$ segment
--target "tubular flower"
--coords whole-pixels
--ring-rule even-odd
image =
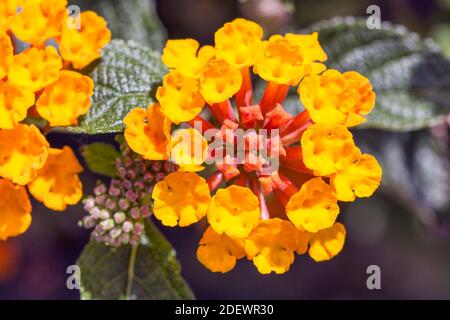
[[[87,113],[91,104],[90,98],[93,94],[94,83],[92,79],[79,73],[72,71],[61,71],[59,79],[46,87],[36,103],[37,110],[42,117],[48,121],[50,126],[61,126],[76,125],[78,122],[77,118],[81,115]]]
[[[212,199],[207,213],[208,221],[213,229],[220,234],[226,233],[229,236],[243,238],[247,236],[258,223],[260,215],[259,202],[257,197],[252,193],[250,189],[235,185],[233,185],[225,189],[219,189]]]
[[[328,70],[320,75],[313,75],[305,78],[301,83],[298,89],[302,103],[308,111],[313,121],[318,123],[343,124],[349,127],[359,125],[365,121],[365,116],[373,109],[375,102],[375,94],[368,79],[354,71],[342,73],[336,70]]]
[[[0,55],[2,58],[0,61],[0,80],[2,79],[7,75],[9,67],[12,61],[13,57],[13,46],[11,40],[11,38],[4,32],[0,29]]]
[[[330,180],[332,185],[336,191],[337,199],[341,201],[354,201],[356,197],[370,197],[378,187],[380,183],[382,174],[382,170],[377,161],[372,155],[364,154],[359,157],[355,158],[353,162],[343,169],[332,175]]]
[[[349,164],[356,154],[361,152],[355,147],[352,135],[343,125],[336,125],[314,124],[307,129],[302,136],[301,142],[303,153],[303,160],[305,164],[309,169],[314,170],[315,175],[324,176],[334,173],[345,167]]]
[[[287,34],[286,36],[276,35],[270,37],[269,40],[263,42],[263,50],[257,59],[254,68],[255,73],[265,80],[281,85],[296,85],[305,75],[317,74],[327,69],[323,64],[315,61],[325,61],[327,58],[317,39],[317,33],[309,35],[301,35]]]
[[[181,171],[196,172],[205,169],[202,165],[207,155],[208,149],[208,141],[202,136],[200,132],[193,128],[181,129],[174,133],[171,139],[171,143],[170,147],[171,151],[171,159],[179,165]]]
[[[200,77],[200,92],[208,103],[211,104],[223,102],[232,97],[239,89],[242,83],[242,76],[238,69],[224,60],[219,59],[215,59],[211,61],[204,67]]]
[[[44,49],[30,48],[19,54],[14,56],[8,72],[8,82],[16,86],[21,86],[35,92],[42,89],[58,79],[62,65],[62,61],[58,53],[54,47],[49,46]]]
[[[20,124],[13,129],[0,129],[0,177],[6,178],[17,184],[24,185],[28,183],[36,177],[37,171],[44,166],[48,156],[48,151],[49,145],[45,138],[40,132],[38,128],[33,125],[29,125]]]
[[[320,178],[313,178],[302,185],[301,189],[289,199],[289,201],[286,206],[287,216],[298,229],[303,229],[310,232],[316,232],[331,227],[334,223],[339,213],[339,208],[337,204],[337,197],[331,187]]]
[[[309,242],[309,248],[308,252],[311,258],[317,262],[320,262],[329,260],[336,256],[342,249],[344,245],[346,235],[346,231],[344,225],[337,223],[329,228],[310,235]]]
[[[174,226],[178,225],[182,227],[187,226],[198,221],[206,215],[211,197],[210,196],[208,185],[204,179],[194,173],[175,172],[170,174],[155,185],[152,195],[154,202],[154,216],[167,226]]]
[[[237,19],[226,24],[215,33],[215,47],[200,47],[194,39],[168,40],[163,52],[163,61],[170,69],[156,95],[164,115],[182,129],[173,134],[166,150],[172,155],[171,160],[179,166],[179,172],[170,175],[157,184],[152,194],[156,217],[168,226],[185,226],[198,221],[206,215],[209,227],[200,241],[196,256],[204,266],[214,272],[227,272],[233,269],[238,259],[242,258],[242,243],[246,254],[261,273],[285,273],[294,261],[294,255],[308,253],[314,260],[321,261],[332,258],[341,251],[345,237],[345,228],[336,221],[340,212],[338,201],[353,201],[357,197],[370,196],[380,184],[381,170],[375,158],[362,152],[355,144],[348,127],[361,123],[363,118],[372,109],[375,96],[367,79],[355,72],[325,71],[326,54],[319,42],[318,33],[275,35],[262,41],[263,31],[256,23],[242,19]],[[283,105],[291,86],[298,86],[297,92],[307,109],[297,114],[288,113]],[[268,81],[260,101],[253,101],[253,75]],[[149,144],[145,139],[139,141],[135,137],[124,135],[133,150],[144,156]],[[270,197],[284,210],[273,212],[267,201]],[[206,180],[189,171],[199,170],[209,165],[202,173]],[[148,160],[159,159],[154,155],[147,155]],[[126,119],[133,116],[136,111],[132,111]]]
[[[66,10],[67,0],[38,0],[30,4],[26,4],[22,6],[20,11],[13,16],[10,25],[11,30],[18,39],[36,46],[43,44],[46,40],[60,36],[63,24],[65,24],[68,16]]]
[[[168,68],[176,70],[184,76],[194,79],[198,78],[201,71],[206,64],[215,57],[215,49],[211,46],[203,46],[199,51],[199,43],[193,39],[178,39],[176,40],[168,40],[163,50],[162,57],[162,61]]]
[[[234,268],[237,260],[243,258],[246,254],[244,248],[244,240],[230,237],[225,234],[217,234],[212,227],[208,227],[200,240],[197,252],[197,257],[200,262],[210,270],[213,272],[219,272],[226,273]]]
[[[80,29],[70,28],[66,24],[63,26],[60,43],[60,49],[62,57],[66,60],[71,62],[76,69],[82,69],[101,56],[101,49],[109,43],[111,39],[111,33],[107,26],[107,22],[93,11],[85,11],[80,14]]]
[[[147,109],[139,108],[135,108],[128,114],[124,120],[124,123],[126,127],[124,135],[132,150],[144,156],[145,159],[160,160],[169,159],[168,147],[170,142],[170,132],[171,122],[160,112],[160,108],[158,104],[152,104],[147,107]]]
[[[197,80],[186,77],[181,73],[177,71],[171,71],[163,78],[163,86],[158,88],[156,95],[157,100],[161,106],[161,112],[169,119],[176,124],[182,122],[191,120],[200,113],[204,105],[205,101],[199,91],[199,85]]]
[[[260,221],[256,228],[253,230],[246,240],[245,245],[245,249],[248,259],[252,260],[260,273],[264,274],[268,274],[273,271],[278,274],[286,272],[294,260],[294,253],[298,244],[298,234],[292,224],[287,221],[276,218],[272,219]]]
[[[70,147],[65,146],[61,149],[50,148],[48,158],[44,166],[37,174],[36,178],[28,184],[29,191],[33,195],[35,199],[43,203],[48,208],[57,211],[64,211],[68,205],[74,205],[78,203],[82,196],[82,184],[78,176],[83,170],[75,155]]]
[[[217,57],[222,58],[231,64],[239,68],[252,66],[255,62],[258,53],[260,52],[262,45],[263,30],[257,23],[240,18],[238,18],[226,24],[215,33],[215,45]]]
[[[35,98],[34,93],[26,89],[20,87],[16,87],[8,83],[6,83],[0,80],[0,129],[13,129],[21,121],[25,118],[27,114],[27,110],[34,104]]]
[[[22,186],[15,185],[7,179],[0,179],[0,240],[5,241],[10,237],[18,236],[23,233],[29,228],[32,219],[31,214],[31,205],[25,188]]]

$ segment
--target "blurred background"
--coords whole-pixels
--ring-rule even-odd
[[[306,256],[297,257],[290,271],[283,275],[260,276],[250,261],[241,260],[233,271],[225,275],[211,273],[195,259],[196,246],[206,226],[199,224],[186,228],[167,228],[156,223],[175,248],[183,269],[182,274],[199,299],[430,299],[450,299],[450,133],[448,123],[440,122],[429,128],[400,133],[369,129],[355,130],[356,142],[366,151],[374,152],[382,163],[385,183],[371,199],[362,199],[342,207],[340,219],[347,227],[347,242],[341,254],[328,263],[315,263]],[[267,34],[302,29],[315,22],[337,16],[368,16],[365,9],[374,3],[380,7],[382,20],[404,25],[424,37],[432,37],[441,47],[445,56],[450,57],[450,0],[386,0],[382,1],[348,0],[294,0],[290,1],[274,0],[160,0],[155,2],[138,0],[73,1],[85,9],[92,8],[106,17],[115,37],[133,38],[157,49],[166,33],[149,33],[145,30],[159,25],[158,17],[170,38],[193,37],[205,44],[213,42],[214,31],[228,21],[240,16],[262,23]],[[84,213],[80,205],[61,213],[51,212],[35,201],[33,205],[33,222],[29,231],[23,236],[0,243],[0,299],[79,299],[79,292],[66,287],[66,268],[74,263],[89,239],[89,233],[76,225]],[[48,136],[50,144],[59,147],[67,144],[77,149],[84,144],[96,141],[113,141],[113,136],[85,137],[52,133]],[[368,265],[378,265],[381,270],[381,290],[368,290],[366,286]],[[97,179],[104,179],[85,170],[82,177],[85,193],[90,193]],[[130,6],[137,2],[142,3],[147,12]],[[443,86],[442,90],[449,92],[450,88]],[[448,98],[443,104],[450,105]]]

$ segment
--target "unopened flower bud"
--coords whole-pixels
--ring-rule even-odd
[[[125,213],[121,212],[116,212],[114,215],[114,222],[115,220],[116,224],[120,224],[125,221],[126,217]]]
[[[132,231],[134,227],[132,223],[129,221],[125,221],[122,226],[122,228],[123,232],[128,233]]]

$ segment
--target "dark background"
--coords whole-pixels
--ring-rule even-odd
[[[242,259],[233,271],[225,275],[211,273],[198,262],[195,256],[198,241],[205,227],[202,223],[186,228],[167,228],[156,223],[174,246],[183,269],[183,275],[199,299],[334,299],[338,298],[389,299],[450,299],[450,244],[448,219],[450,211],[440,212],[438,222],[431,227],[418,218],[415,210],[403,205],[387,192],[378,192],[372,198],[359,200],[342,208],[340,218],[347,227],[348,235],[345,247],[339,256],[327,263],[315,263],[306,256],[296,257],[296,261],[287,274],[264,276],[259,274],[251,262]],[[427,0],[415,1],[409,0],[361,1],[352,0],[320,1],[315,0],[275,1],[173,0],[159,0],[157,4],[157,12],[171,38],[192,37],[204,43],[212,43],[214,31],[224,23],[240,15],[263,23],[267,34],[281,31],[293,25],[299,28],[323,19],[341,15],[365,16],[367,5],[374,4],[380,5],[382,19],[405,25],[410,29],[426,36],[432,36],[448,51],[450,35],[448,28],[450,1]],[[25,235],[0,243],[0,299],[79,299],[77,290],[68,290],[66,286],[66,268],[75,262],[83,247],[89,239],[89,233],[77,226],[77,221],[84,215],[80,205],[61,213],[48,211],[41,204],[33,202],[33,224]],[[50,134],[48,138],[52,146],[60,147],[66,143],[77,149],[83,144],[94,141],[113,141],[113,136],[90,137]],[[367,267],[374,264],[381,267],[381,290],[368,290],[366,286]],[[83,178],[85,194],[90,192],[97,178],[101,178],[85,170]]]

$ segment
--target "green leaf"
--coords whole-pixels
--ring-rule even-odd
[[[115,146],[105,143],[98,142],[87,145],[83,145],[80,149],[82,156],[83,156],[87,166],[92,172],[110,177],[113,177],[117,175],[115,161],[120,155]]]
[[[92,239],[83,251],[77,262],[81,270],[81,298],[86,299],[138,299],[142,300],[157,299],[194,299],[193,293],[180,274],[181,268],[175,256],[175,251],[153,223],[149,221],[146,225],[146,234],[141,244],[134,246],[129,245],[116,248],[111,248]]]
[[[113,40],[103,51],[102,59],[90,74],[95,83],[93,102],[87,114],[80,119],[78,126],[68,128],[69,131],[76,133],[96,134],[121,132],[123,128],[123,120],[130,110],[136,107],[145,107],[154,100],[154,92],[161,81],[165,68],[162,64],[159,53],[140,45],[133,41]]]
[[[378,128],[395,131],[409,131],[430,126],[439,122],[450,113],[450,63],[431,40],[422,40],[417,34],[410,32],[404,27],[383,23],[381,30],[371,30],[367,28],[365,19],[359,19],[349,17],[333,19],[313,25],[303,32],[319,31],[319,38],[328,56],[327,64],[329,68],[334,68],[344,71],[356,70],[369,78],[374,87],[377,97],[376,106],[370,114],[364,127]]]
[[[72,2],[81,5],[82,9],[88,9],[96,12],[105,18],[112,33],[113,38],[121,39],[134,40],[143,45],[156,49],[161,49],[165,38],[166,38],[166,33],[156,13],[154,0],[80,0]]]
[[[450,180],[449,163],[446,157],[446,150],[444,145],[449,142],[437,140],[426,129],[410,133],[395,133],[376,130],[356,130],[355,137],[357,144],[363,151],[374,155],[380,163],[383,170],[383,176],[380,190],[416,215],[423,224],[432,227],[438,226],[439,216],[450,212]]]

